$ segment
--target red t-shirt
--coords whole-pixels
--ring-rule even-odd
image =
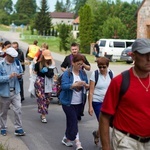
[[[102,106],[101,111],[106,113],[109,114],[114,115],[114,120],[113,124],[115,128],[124,131],[128,132],[132,134],[137,135],[144,137],[150,137],[150,87],[148,92],[142,85],[138,79],[133,73],[132,69],[130,69],[130,84],[127,91],[122,97],[122,99],[118,101],[119,96],[119,92],[122,79],[122,75],[117,76],[113,79],[112,80],[108,89]],[[147,87],[149,83],[149,77],[145,78],[140,78],[143,84]]]

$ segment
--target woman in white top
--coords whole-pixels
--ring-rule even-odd
[[[105,95],[108,87],[110,83],[113,76],[113,72],[112,71],[108,69],[109,63],[109,59],[108,59],[105,57],[101,57],[97,59],[97,65],[99,69],[93,72],[92,73],[90,79],[90,86],[89,93],[88,97],[89,107],[88,111],[91,116],[93,115],[93,111],[94,112],[96,116],[98,121],[99,121],[99,117],[100,111],[104,98]],[[99,142],[99,128],[98,130],[93,132],[94,139],[94,143],[97,145]]]

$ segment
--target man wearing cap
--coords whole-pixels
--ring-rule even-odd
[[[15,128],[15,135],[25,135],[25,133],[22,128],[21,111],[21,103],[20,90],[19,79],[22,78],[23,69],[19,61],[19,66],[16,62],[14,58],[18,56],[18,52],[13,48],[11,47],[6,49],[6,55],[4,59],[0,61],[0,121],[1,131],[1,135],[5,136],[7,133],[6,126],[8,109],[9,109],[11,103],[11,107],[14,112],[15,116],[15,124],[14,122]]]
[[[24,53],[23,52],[19,47],[19,46],[18,42],[12,42],[12,46],[18,53],[18,55],[16,59],[18,59],[22,64],[21,63],[22,67],[24,73],[25,71],[24,58]],[[20,91],[21,89],[20,94],[21,98],[21,102],[25,100],[24,95],[24,88],[23,84],[24,86],[23,78],[19,80],[20,86]]]
[[[131,150],[150,150],[150,39],[136,39],[132,46],[132,57],[135,62],[133,67],[128,70],[129,74],[129,85],[127,90],[121,98],[119,95],[122,79],[122,74],[119,75],[112,79],[112,80],[106,94],[101,110],[99,126],[100,130],[100,134],[102,145],[102,150],[126,150],[124,149]],[[113,130],[110,139],[109,134],[109,124],[111,116],[114,116],[113,123]]]

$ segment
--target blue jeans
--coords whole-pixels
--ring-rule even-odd
[[[78,117],[80,114],[82,107],[83,104],[80,104],[76,105],[69,105],[71,106],[62,105],[63,111],[65,112],[66,118],[66,130],[65,134],[67,138],[68,139],[72,141],[74,141],[76,138],[76,136],[78,132]]]
[[[100,102],[92,102],[92,105],[97,119],[99,122],[99,117],[101,106],[102,108],[102,103]]]

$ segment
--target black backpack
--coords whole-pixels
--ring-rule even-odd
[[[129,70],[127,70],[121,73],[122,75],[122,80],[120,88],[119,97],[119,102],[121,101],[123,95],[127,92],[130,82],[130,75]],[[110,125],[109,123],[110,127],[113,127],[113,122],[114,116],[111,116],[110,121]],[[118,102],[117,108],[119,104]]]

